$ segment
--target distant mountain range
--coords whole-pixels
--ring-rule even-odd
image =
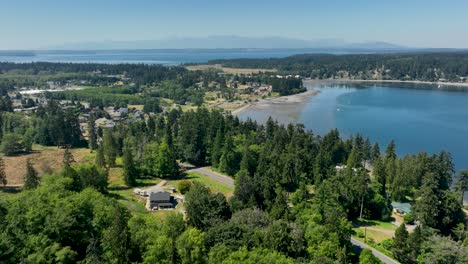
[[[345,51],[363,50],[374,51],[390,51],[407,50],[411,48],[400,45],[384,42],[372,42],[352,43],[339,39],[327,39],[307,40],[277,37],[252,37],[230,36],[211,36],[207,37],[173,38],[168,39],[156,40],[128,41],[109,41],[95,42],[69,43],[52,47],[48,47],[45,49],[54,50],[95,50],[124,49],[247,49],[307,49]]]

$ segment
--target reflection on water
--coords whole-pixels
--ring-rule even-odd
[[[397,151],[399,155],[424,151],[432,153],[444,150],[451,152],[457,170],[468,169],[468,141],[466,137],[468,133],[468,93],[461,88],[440,89],[436,86],[426,85],[351,83],[344,84],[331,84],[313,87],[309,85],[309,88],[318,89],[320,93],[299,104],[283,106],[279,104],[256,109],[251,109],[241,114],[240,118],[244,119],[248,117],[263,123],[270,115],[281,122],[285,123],[291,121],[302,123],[316,134],[322,135],[336,127],[344,137],[354,134],[360,133],[379,143],[383,149],[393,138],[397,145]]]

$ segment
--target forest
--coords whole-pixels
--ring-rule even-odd
[[[360,254],[353,250],[351,238],[355,233],[352,226],[363,219],[389,221],[392,210],[391,201],[412,202],[411,215],[417,223],[416,230],[408,231],[403,223],[395,232],[395,237],[382,244],[400,263],[468,263],[468,243],[466,217],[463,211],[463,192],[468,190],[468,171],[455,172],[450,154],[444,151],[434,154],[422,153],[400,157],[396,155],[396,145],[392,142],[382,150],[378,144],[360,135],[343,139],[336,129],[323,136],[316,135],[299,124],[282,125],[270,119],[263,125],[250,120],[242,121],[228,113],[201,107],[187,111],[173,109],[166,113],[147,115],[145,119],[130,123],[119,123],[113,128],[97,128],[89,121],[87,141],[79,132],[78,113],[80,106],[64,109],[51,102],[30,116],[7,112],[1,112],[1,151],[6,155],[20,155],[31,150],[31,144],[50,145],[65,149],[61,170],[39,177],[31,163],[27,161],[24,187],[19,193],[0,195],[0,258],[3,263],[381,263],[366,249]],[[124,182],[130,188],[149,178],[169,179],[183,176],[179,161],[201,166],[210,166],[234,178],[235,187],[233,196],[228,198],[199,183],[189,184],[185,190],[185,215],[174,212],[160,220],[149,214],[135,214],[108,190],[109,170],[122,165]],[[95,162],[83,164],[76,163],[69,149],[85,145],[95,153]],[[5,183],[4,162],[0,158],[0,179]]]
[[[280,72],[291,74],[295,74],[316,79],[352,79],[375,80],[412,80],[436,82],[441,80],[444,81],[459,82],[465,80],[468,75],[468,52],[445,52],[441,53],[433,52],[375,54],[350,54],[342,55],[320,54],[308,54],[296,55],[284,58],[258,59],[246,59],[214,60],[209,62],[209,64],[221,64],[226,67],[241,68],[251,68],[276,69]]]

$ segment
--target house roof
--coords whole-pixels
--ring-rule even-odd
[[[151,193],[157,193],[166,192],[162,187],[158,186],[154,186],[152,187],[147,189],[146,191],[148,195]]]
[[[397,209],[405,213],[410,213],[411,211],[411,204],[407,203],[392,202],[391,204],[393,208]]]

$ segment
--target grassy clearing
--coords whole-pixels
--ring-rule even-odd
[[[222,67],[223,66],[219,64],[216,64],[212,65],[200,65],[186,66],[187,69],[192,71],[199,70],[216,70],[221,71],[225,73],[232,74],[256,74],[260,72],[275,72],[278,70],[274,69],[263,69],[259,68],[255,69],[234,68]]]
[[[26,172],[26,163],[27,159],[31,159],[35,168],[40,175],[48,174],[61,169],[63,157],[64,149],[55,147],[37,145],[33,145],[33,152],[14,156],[7,156],[3,157],[5,164],[5,170],[7,177],[8,185],[16,185],[23,184],[23,178]],[[85,163],[94,162],[95,157],[95,153],[91,153],[89,149],[83,148],[70,149],[74,157],[74,159],[78,164]]]
[[[369,220],[361,219],[353,222],[353,226],[358,227],[370,227],[383,229],[390,230],[395,230],[398,228],[390,222],[385,221],[373,220]]]
[[[207,176],[200,174],[192,172],[189,172],[185,178],[194,181],[199,182],[203,184],[209,188],[214,192],[219,192],[223,194],[227,197],[231,197],[233,195],[234,187],[229,186],[221,182],[214,180]]]
[[[374,243],[379,243],[384,240],[393,238],[393,236],[392,232],[390,232],[383,230],[381,231],[372,229],[372,230],[361,227],[362,228],[353,228],[354,231],[358,234],[359,238],[363,238],[365,237],[369,240],[376,242]]]

